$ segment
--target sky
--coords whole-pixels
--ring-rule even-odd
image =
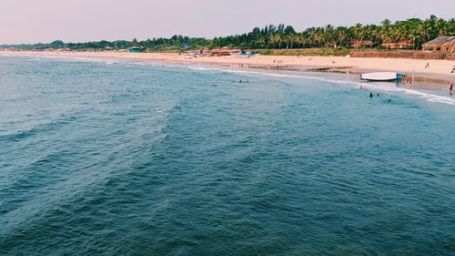
[[[378,23],[387,18],[393,21],[411,18],[426,18],[433,14],[442,18],[455,18],[455,0],[336,0],[194,0],[34,0],[0,0],[0,44],[50,42],[57,39],[67,42],[77,42],[107,40],[130,40],[134,38],[141,40],[157,37],[167,37],[177,34],[209,38],[247,32],[256,26],[282,23],[292,25],[298,32],[312,26],[336,25],[345,25]]]

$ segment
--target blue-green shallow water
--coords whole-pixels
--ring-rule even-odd
[[[455,255],[455,106],[435,102],[399,92],[382,92],[379,98],[369,99],[367,90],[360,90],[354,85],[333,83],[347,78],[313,74],[322,80],[201,70],[168,66],[2,57],[0,61],[0,255]]]

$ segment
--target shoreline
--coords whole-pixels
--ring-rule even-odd
[[[388,58],[363,58],[314,56],[310,57],[306,56],[266,56],[260,55],[247,58],[247,57],[226,56],[220,57],[190,57],[176,53],[139,53],[117,52],[112,51],[104,52],[76,52],[54,51],[20,51],[0,50],[0,56],[48,57],[51,58],[82,58],[105,59],[116,59],[138,61],[153,61],[167,63],[174,63],[196,65],[205,65],[238,69],[277,71],[304,72],[333,73],[347,74],[352,76],[356,76],[366,72],[374,72],[387,71],[403,73],[409,76],[414,74],[416,87],[425,87],[426,89],[447,90],[449,82],[455,83],[455,73],[450,72],[455,65],[455,61],[445,60],[431,60]],[[427,63],[431,65],[427,68],[425,67]]]

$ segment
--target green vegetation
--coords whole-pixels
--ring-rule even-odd
[[[262,49],[258,50],[258,53],[262,55],[286,56],[345,56],[349,54],[350,54],[351,50],[347,48],[342,47],[344,48],[338,47],[340,48],[318,48],[296,49]]]
[[[192,38],[176,35],[170,38],[157,38],[140,41],[135,40],[129,41],[106,41],[79,43],[65,43],[61,41],[55,41],[49,44],[17,45],[2,45],[0,48],[15,48],[27,50],[62,49],[68,49],[81,51],[88,50],[121,50],[133,47],[139,47],[147,51],[180,51],[189,49],[214,48],[226,47],[230,48],[259,49],[262,54],[294,55],[345,55],[356,41],[368,41],[369,47],[382,49],[382,43],[392,43],[405,42],[408,49],[420,49],[423,43],[442,35],[455,36],[455,19],[446,20],[438,18],[434,15],[425,20],[415,18],[393,23],[386,19],[379,25],[365,25],[359,24],[349,27],[327,25],[323,27],[313,27],[297,33],[292,26],[278,25],[269,25],[263,28],[256,27],[249,33],[209,39],[201,38]],[[295,50],[305,48],[319,48],[310,50]]]

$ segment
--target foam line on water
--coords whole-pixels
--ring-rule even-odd
[[[237,74],[252,75],[258,75],[281,78],[295,78],[311,80],[315,80],[327,83],[360,87],[373,90],[379,90],[383,91],[390,92],[402,93],[418,97],[429,102],[446,104],[455,106],[455,98],[447,96],[433,94],[417,90],[397,87],[392,83],[372,83],[360,82],[344,80],[337,80],[328,78],[306,75],[285,74],[281,74],[269,72],[251,71],[228,69],[204,68],[202,67],[192,68],[192,69],[200,71],[215,71],[233,73]]]
[[[396,87],[389,83],[367,83],[343,80],[338,80],[315,76],[290,74],[282,74],[270,72],[265,72],[246,70],[240,70],[221,68],[212,67],[190,66],[189,68],[196,71],[219,72],[223,72],[247,75],[257,75],[281,78],[294,78],[320,81],[335,84],[344,85],[367,88],[367,89],[408,94],[430,102],[451,105],[455,106],[455,98],[447,96],[438,95],[416,90]],[[150,61],[150,62],[137,61],[113,59],[103,59],[84,57],[70,57],[53,56],[44,58],[57,59],[73,61],[92,62],[104,63],[110,65],[118,63],[142,65],[157,65],[157,62]]]

